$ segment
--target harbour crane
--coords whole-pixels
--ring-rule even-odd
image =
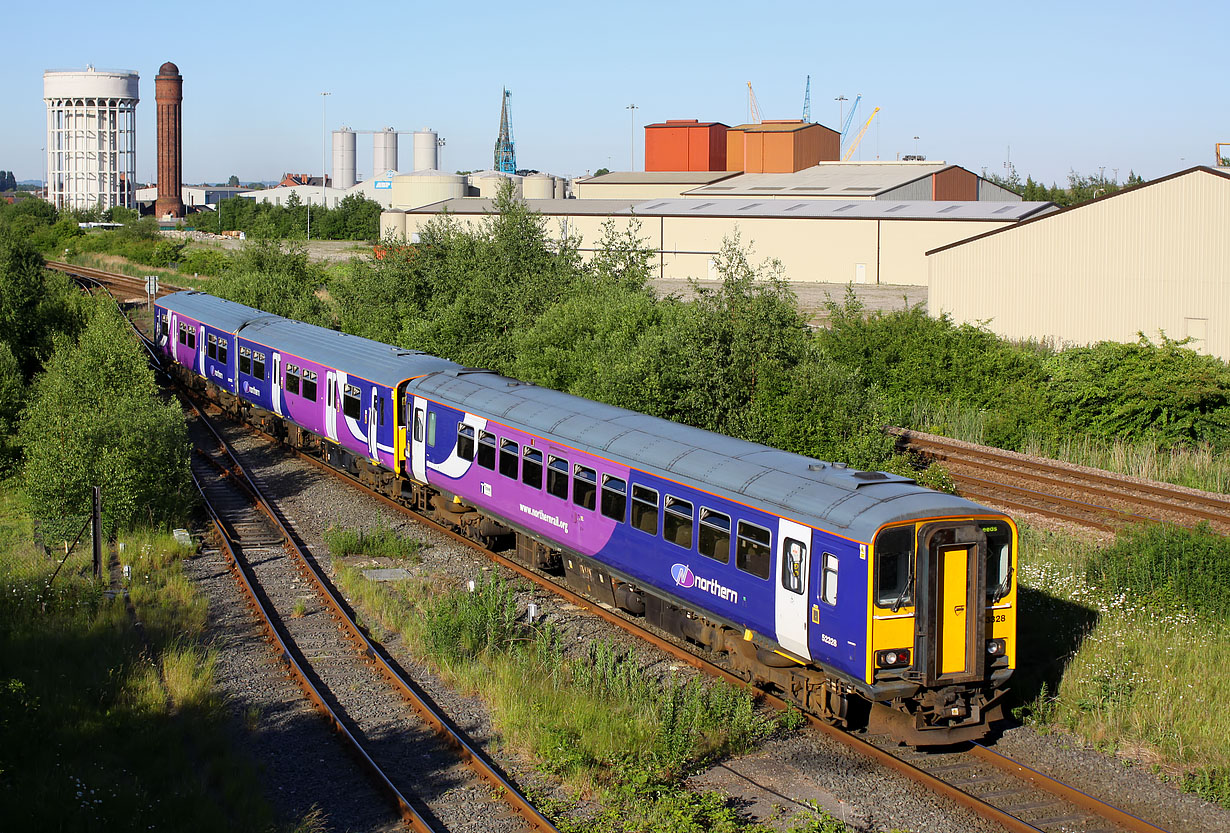
[[[502,102],[499,134],[495,143],[493,166],[495,170],[505,173],[515,174],[517,169],[516,163],[515,146],[512,133],[510,106],[511,92],[504,87],[502,95]]]
[[[806,81],[805,94],[802,119],[804,123],[810,123],[811,119],[810,85],[810,75],[808,75]]]
[[[841,130],[840,139],[840,143],[844,145],[848,136],[850,128],[858,107],[861,100],[861,94],[857,94],[855,99],[849,112],[846,117]]]
[[[756,97],[750,81],[747,81],[748,97],[749,123],[756,123],[758,124],[762,122],[760,111]]]
[[[852,141],[842,160],[848,162],[860,144],[867,130],[880,110],[880,108],[876,107],[869,118]]]

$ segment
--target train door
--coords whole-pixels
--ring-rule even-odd
[[[337,388],[337,373],[329,369],[326,374],[325,421],[326,433],[329,439],[335,442],[338,440],[337,418],[340,404]]]
[[[414,397],[408,401],[411,418],[410,440],[411,448],[410,458],[411,462],[411,471],[413,479],[421,483],[427,483],[426,466],[426,439],[427,401],[419,397]]]
[[[984,643],[985,626],[980,601],[984,599],[986,538],[977,525],[967,524],[955,527],[932,524],[923,527],[919,533],[918,546],[920,575],[918,580],[919,608],[924,614],[926,632],[933,635],[923,660],[930,684],[958,682],[982,678],[985,651],[979,649]]]
[[[378,423],[377,396],[377,388],[373,385],[370,396],[370,402],[368,410],[368,455],[370,460],[377,460],[377,429]]]
[[[777,641],[786,649],[807,659],[811,658],[808,642],[808,590],[810,565],[811,535],[812,531],[809,527],[784,519],[780,519],[775,550],[777,558],[775,601],[775,622]]]
[[[282,381],[281,372],[282,366],[280,353],[276,352],[272,352],[271,363],[272,372],[270,386],[271,400],[274,412],[279,416],[283,416],[281,391]]]
[[[206,329],[205,325],[199,324],[196,330],[195,342],[197,371],[201,377],[207,377],[205,365],[206,343]]]

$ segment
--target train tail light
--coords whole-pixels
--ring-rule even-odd
[[[878,667],[885,668],[890,668],[908,666],[910,663],[910,649],[891,649],[876,652],[876,662]]]

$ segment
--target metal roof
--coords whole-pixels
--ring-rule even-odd
[[[625,214],[641,200],[635,199],[530,199],[524,201],[530,210],[546,215],[586,215],[607,216]],[[406,214],[437,214],[445,210],[453,214],[466,215],[495,213],[494,200],[489,198],[467,197],[458,197],[408,210]]]
[[[750,133],[781,132],[793,132],[810,128],[818,127],[832,133],[839,132],[822,124],[811,122],[804,122],[800,120],[767,120],[759,123],[747,123],[734,126],[729,130]]]
[[[602,185],[611,184],[616,185],[679,184],[684,185],[689,184],[704,185],[737,176],[739,172],[723,171],[634,171],[632,172],[613,172],[584,179],[576,180],[586,185]]]
[[[171,293],[157,302],[168,309],[272,348],[393,388],[404,380],[443,370],[458,369],[459,365],[444,359],[297,321],[286,319],[194,290]]]
[[[640,216],[686,216],[784,218],[917,220],[1021,220],[1055,208],[1052,202],[1025,202],[892,200],[788,199],[783,198],[761,199],[724,198],[709,200],[690,198],[675,198],[645,201],[633,206],[630,212]]]
[[[955,166],[942,162],[864,163],[822,162],[814,166],[792,173],[746,173],[690,190],[686,195],[705,196],[773,194],[795,195],[821,194],[827,196],[871,196],[906,184]]]
[[[739,502],[765,506],[793,520],[837,531],[858,541],[868,541],[879,526],[887,521],[955,513],[987,513],[986,509],[964,499],[929,490],[901,476],[854,470],[761,445],[513,380],[488,371],[460,370],[435,374],[413,382],[409,387],[416,393],[521,430]]]

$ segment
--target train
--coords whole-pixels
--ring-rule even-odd
[[[1016,658],[1017,528],[1010,517],[966,499],[925,488],[906,477],[823,461],[536,386],[487,370],[281,317],[193,290],[172,293],[155,301],[156,349],[177,379],[237,417],[487,547],[505,541],[516,561],[555,574],[568,586],[691,643],[739,676],[836,725],[889,734],[901,744],[946,745],[983,737],[1000,718]]]

